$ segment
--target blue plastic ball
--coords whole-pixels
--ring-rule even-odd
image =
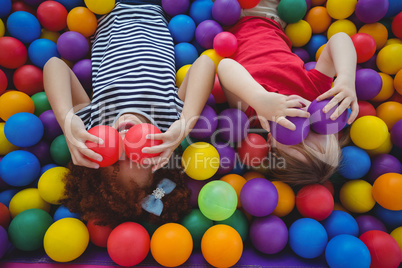
[[[297,220],[293,223],[289,229],[289,244],[292,250],[299,256],[304,258],[309,259],[315,258],[321,255],[324,251],[328,241],[327,233],[324,227],[317,221],[313,219],[309,218],[302,218]]]
[[[2,203],[6,206],[8,207],[11,200],[16,193],[20,191],[19,189],[8,189],[1,192],[0,193],[0,203]]]
[[[402,226],[402,210],[395,211],[386,209],[381,206],[377,204],[374,208],[373,210],[376,217],[384,223],[388,229],[388,230],[392,230],[400,226]]]
[[[315,59],[316,53],[317,51],[320,47],[328,42],[328,40],[326,36],[318,34],[314,35],[313,34],[310,40],[306,45],[305,48],[308,52],[311,58],[314,59]]]
[[[31,62],[36,66],[40,68],[43,68],[45,64],[50,58],[55,57],[60,57],[60,55],[57,49],[57,45],[53,41],[46,39],[37,39],[31,43],[28,49],[28,55]]]
[[[371,263],[371,256],[369,251],[366,245],[358,238],[351,235],[343,234],[337,236],[330,240],[326,248],[325,253],[325,257],[329,267],[334,268],[369,268]]]
[[[7,28],[11,36],[19,40],[23,43],[28,44],[39,38],[41,33],[41,27],[39,22],[37,18],[33,15],[25,11],[16,11],[9,16],[7,20]]]
[[[7,120],[4,126],[4,133],[6,137],[9,142],[16,146],[23,147],[28,147],[32,146],[36,144],[40,141],[42,137],[44,132],[44,128],[42,123],[40,119],[36,116],[30,113],[22,112],[13,115]]]
[[[12,7],[12,5],[11,0],[0,0],[0,18],[2,18],[6,17],[10,14]]]
[[[369,156],[366,151],[362,149],[355,146],[347,146],[342,149],[342,159],[339,168],[339,173],[344,177],[348,179],[359,179],[366,175],[370,169],[371,165],[371,161]]]
[[[210,0],[207,0],[203,1],[197,1],[193,2],[190,8],[189,13],[190,16],[194,21],[197,25],[203,21],[213,19],[212,16],[212,12],[213,2]]]
[[[175,62],[176,68],[177,70],[181,68],[183,66],[188,64],[192,64],[198,57],[198,51],[192,44],[184,42],[182,43],[176,44],[174,48],[175,54]]]
[[[40,163],[36,156],[29,152],[21,150],[17,150],[11,152],[4,156],[4,157],[0,163],[0,176],[4,182],[11,186],[21,187],[22,186],[26,186],[33,182],[36,178],[37,179],[40,173]]]
[[[74,8],[80,6],[85,6],[83,0],[55,0],[55,1],[60,3],[69,11]]]
[[[328,235],[328,238],[331,239],[336,236],[341,234],[345,234],[352,235],[357,237],[359,234],[359,228],[357,223],[353,216],[346,212],[338,210],[334,210],[325,220],[321,222],[322,224],[326,230]]]
[[[182,14],[175,16],[169,21],[168,28],[170,32],[175,43],[187,42],[191,42],[193,40],[195,32],[196,27],[195,23],[192,18],[186,15]]]
[[[68,208],[63,205],[60,205],[55,212],[53,218],[55,222],[63,218],[75,218],[80,219],[80,214],[78,213],[72,213]]]
[[[388,10],[384,17],[384,18],[388,18],[396,16],[398,13],[402,11],[402,1],[398,0],[388,0],[389,4]]]

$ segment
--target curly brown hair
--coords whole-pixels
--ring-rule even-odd
[[[168,222],[176,222],[190,210],[189,201],[190,195],[190,191],[185,185],[185,180],[189,179],[181,169],[170,169],[164,168],[157,171],[153,174],[153,181],[149,186],[141,187],[133,181],[133,188],[128,190],[112,176],[100,169],[92,169],[71,164],[67,165],[71,172],[64,178],[65,186],[65,198],[60,201],[72,212],[81,214],[81,219],[87,221],[90,219],[95,219],[97,224],[115,226],[126,221],[137,221],[141,220],[156,224],[160,224]],[[164,178],[168,178],[176,183],[176,188],[169,194],[164,196],[162,200],[164,205],[162,213],[159,217],[143,210],[141,204],[142,199],[153,191],[157,184]]]

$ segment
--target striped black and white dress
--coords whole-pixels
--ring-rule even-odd
[[[138,113],[144,115],[157,125],[161,131],[166,131],[173,122],[179,118],[183,105],[177,94],[177,88],[175,84],[175,78],[174,43],[167,27],[167,22],[161,6],[157,4],[128,4],[123,2],[146,1],[144,0],[122,0],[122,2],[117,2],[115,8],[108,14],[98,20],[98,27],[92,39],[92,71],[93,95],[91,103],[76,113],[83,121],[87,129],[100,125],[111,125],[116,118],[123,113]]]

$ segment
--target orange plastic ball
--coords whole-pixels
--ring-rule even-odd
[[[154,258],[160,265],[168,267],[174,267],[182,265],[190,256],[192,252],[193,246],[193,241],[190,232],[183,226],[179,224],[175,223],[168,223],[161,226],[156,230],[152,236],[151,241],[150,247],[152,255]]]
[[[402,94],[402,69],[400,69],[396,74],[394,78],[394,87],[396,91],[400,94]]]
[[[329,27],[332,21],[332,19],[329,15],[326,8],[322,6],[317,6],[312,8],[307,12],[307,13],[304,19],[309,23],[312,29],[312,34],[317,34],[325,32]]]
[[[394,91],[394,83],[393,79],[390,75],[383,73],[380,72],[379,74],[380,74],[382,81],[382,87],[380,92],[375,97],[371,99],[371,101],[376,102],[382,102],[388,99],[393,95]]]
[[[391,101],[390,101],[382,103],[380,106],[378,106],[376,110],[377,114],[377,118],[378,117],[384,121],[388,127],[388,129],[390,132],[394,124],[398,121],[402,119],[402,104],[397,102]]]
[[[230,267],[236,264],[240,258],[242,254],[243,250],[243,243],[241,237],[237,231],[233,228],[227,225],[222,224],[218,224],[211,227],[205,232],[201,242],[201,247],[202,253],[206,261],[211,265],[215,267]]]
[[[255,171],[249,171],[245,173],[244,172],[243,176],[247,181],[250,180],[254,178],[265,178],[265,177],[262,173]]]
[[[34,113],[35,108],[34,103],[30,97],[25,93],[17,91],[8,91],[0,96],[0,118],[5,121],[11,116],[17,113],[23,112]]]
[[[377,50],[381,49],[385,44],[388,38],[388,31],[386,27],[382,24],[378,22],[374,23],[368,24],[366,24],[361,27],[358,32],[361,33],[366,33],[373,37],[375,41]]]
[[[237,208],[241,207],[240,198],[240,193],[242,188],[247,181],[246,179],[239,175],[235,174],[230,174],[223,176],[220,180],[228,183],[233,187],[236,192],[238,200]]]
[[[287,184],[283,182],[279,181],[272,181],[278,192],[278,203],[275,209],[272,213],[274,215],[279,217],[283,217],[289,214],[293,209],[295,205],[295,194],[292,188]]]
[[[94,34],[97,27],[97,20],[95,14],[87,8],[83,7],[76,7],[69,12],[67,18],[67,25],[69,29],[69,30],[78,32],[85,36],[86,37],[88,37]]]
[[[389,210],[402,210],[402,174],[394,173],[387,173],[382,175],[376,179],[373,185],[372,193],[375,200],[378,204],[385,208]]]

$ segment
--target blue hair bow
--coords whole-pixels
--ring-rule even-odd
[[[176,183],[175,183],[169,179],[165,178],[160,181],[155,190],[153,190],[153,193],[145,197],[142,201],[142,208],[148,212],[158,216],[160,216],[162,212],[163,208],[163,203],[161,200],[161,198],[170,193],[175,189],[176,185]]]

